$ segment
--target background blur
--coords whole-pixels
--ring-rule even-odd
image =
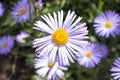
[[[30,34],[30,37],[26,39],[26,43],[22,44],[18,44],[16,41],[15,44],[11,51],[8,55],[0,55],[0,80],[43,80],[45,79],[41,78],[35,74],[34,65],[34,59],[36,54],[34,48],[32,48],[32,43],[33,39],[43,36],[38,30],[34,30],[33,27],[34,22],[39,19],[41,20],[40,15],[42,15],[48,13],[56,12],[62,9],[66,14],[68,10],[70,10],[75,11],[77,15],[83,17],[82,22],[86,22],[88,27],[89,33],[90,41],[95,42],[99,42],[107,44],[110,52],[107,58],[103,59],[99,65],[92,69],[87,69],[83,67],[79,66],[79,65],[77,62],[73,64],[70,65],[68,71],[65,72],[65,76],[61,79],[64,80],[110,80],[110,68],[114,61],[120,54],[120,36],[117,36],[117,37],[113,39],[114,38],[107,39],[99,37],[97,35],[94,31],[93,25],[93,21],[96,16],[101,13],[107,10],[112,10],[120,14],[120,7],[119,9],[120,4],[120,0],[43,0],[43,8],[38,10],[36,8],[34,15],[31,19],[24,23],[18,23],[13,19],[11,14],[12,8],[14,5],[19,0],[0,0],[1,3],[3,3],[5,10],[4,14],[1,18],[0,16],[0,37],[4,36],[5,35],[9,35],[13,37],[15,40],[16,35],[23,31],[28,32],[26,33]],[[27,0],[31,3],[36,4],[34,3],[38,0]]]

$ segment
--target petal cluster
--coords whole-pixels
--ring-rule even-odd
[[[113,11],[107,11],[104,13],[102,13],[95,18],[94,21],[94,25],[95,31],[99,36],[107,38],[111,37],[115,37],[116,35],[120,34],[120,15]]]
[[[77,55],[77,60],[80,65],[87,68],[93,68],[100,63],[100,62],[102,58],[101,53],[99,51],[99,45],[94,43],[89,42],[87,46],[83,47],[80,51],[78,57]]]
[[[48,75],[47,80],[58,80],[58,78],[60,78],[64,76],[64,72],[61,70],[67,70],[67,68],[63,66],[60,66],[57,60],[54,60],[54,61],[50,58],[47,57],[49,56],[42,56],[44,57],[35,58],[35,62],[34,66],[36,70],[36,72],[39,76],[44,77],[47,75]],[[51,65],[53,66],[50,66]]]
[[[110,72],[111,70],[111,75],[113,78],[113,80],[120,80],[120,58],[119,57],[115,60],[114,64],[115,65],[111,67]]]

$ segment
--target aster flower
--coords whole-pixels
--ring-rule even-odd
[[[40,10],[43,6],[42,0],[38,0],[35,4],[36,9],[37,8],[40,8]]]
[[[95,25],[94,23],[95,31],[99,36],[109,38],[110,36],[114,37],[119,34],[120,34],[120,18],[119,14],[118,14],[113,11],[106,11],[106,12],[99,15],[98,15],[94,20]]]
[[[80,23],[81,17],[78,17],[76,20],[76,16],[74,10],[73,12],[69,11],[68,12],[64,22],[63,21],[63,12],[62,10],[58,12],[58,18],[57,15],[54,11],[53,16],[53,18],[48,12],[48,15],[41,16],[44,20],[45,22],[38,20],[40,21],[36,21],[34,29],[36,29],[47,33],[49,34],[45,37],[39,38],[34,40],[33,45],[33,47],[39,47],[36,50],[39,55],[43,56],[41,55],[46,54],[44,53],[49,54],[54,60],[55,56],[58,56],[59,61],[60,65],[69,65],[69,61],[72,62],[74,62],[75,57],[78,53],[76,52],[80,50],[80,46],[81,47],[87,44],[87,40],[85,39],[88,39],[88,36],[86,36],[88,33],[88,31],[85,23]]]
[[[114,64],[115,65],[111,67],[110,71],[112,72],[111,75],[112,76],[114,80],[120,80],[120,58],[119,57],[115,60]]]
[[[0,2],[0,17],[3,16],[4,10],[3,4]]]
[[[0,55],[5,55],[9,53],[13,47],[14,45],[14,41],[12,37],[10,36],[4,36],[0,38]]]
[[[99,51],[98,52],[99,48],[98,44],[92,43],[89,42],[88,45],[83,48],[84,49],[80,51],[78,57],[77,55],[77,60],[80,65],[87,68],[93,68],[100,63],[102,57],[101,56],[100,52]]]
[[[104,58],[108,55],[109,51],[108,46],[104,44],[100,44],[99,46],[99,50],[102,57]]]
[[[26,0],[19,0],[17,4],[15,4],[15,6],[11,9],[13,10],[12,13],[13,18],[18,22],[22,23],[25,22],[30,19],[30,16],[34,14],[33,13],[34,9],[32,4],[28,4],[28,1]],[[30,8],[29,9],[29,7],[30,7]]]
[[[25,43],[27,41],[24,39],[29,38],[30,35],[29,34],[25,32],[22,32],[16,36],[16,41],[19,43]]]
[[[43,57],[35,58],[35,62],[34,66],[36,70],[37,68],[36,73],[41,77],[45,77],[47,74],[47,80],[58,80],[58,78],[60,78],[64,76],[64,72],[61,70],[67,70],[67,68],[59,65],[58,61],[56,60],[54,60],[50,58],[47,57],[49,56],[45,56]]]

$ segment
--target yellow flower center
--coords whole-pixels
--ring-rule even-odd
[[[92,53],[91,52],[87,52],[86,55],[86,57],[90,58],[92,55]]]
[[[109,21],[108,20],[105,24],[106,28],[111,28],[112,27],[112,23]]]
[[[68,40],[69,36],[67,31],[63,29],[59,28],[61,29],[56,30],[53,35],[52,37],[52,41],[57,45],[60,46],[65,45]]]
[[[21,15],[27,14],[26,13],[27,11],[24,7],[21,11]]]
[[[3,43],[2,47],[5,48],[7,48],[8,44],[7,43]]]
[[[52,68],[54,65],[55,64],[49,63],[48,62],[48,67]]]

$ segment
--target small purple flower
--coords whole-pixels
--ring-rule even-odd
[[[22,32],[16,36],[16,41],[19,43],[25,43],[27,41],[24,39],[29,38],[30,35],[29,34],[25,32]]]
[[[120,57],[119,57],[115,60],[114,64],[115,65],[111,67],[110,71],[112,72],[111,75],[113,78],[113,80],[120,80]]]
[[[100,44],[99,46],[99,50],[102,57],[104,58],[108,55],[109,51],[108,46],[104,44]]]
[[[43,6],[42,0],[38,0],[35,4],[36,9],[37,8],[40,8],[40,10]]]
[[[4,36],[0,38],[0,55],[5,55],[9,53],[13,47],[14,45],[14,41],[12,37],[10,36]]]
[[[20,22],[20,23],[26,22],[27,20],[29,20],[31,15],[33,15],[33,11],[34,11],[33,5],[32,4],[28,4],[28,1],[27,0],[19,0],[18,3],[14,5],[14,7],[12,9],[13,11],[12,11],[12,15],[14,19],[16,20],[17,22]],[[29,5],[30,5],[30,6]],[[30,7],[30,8],[29,8]]]
[[[3,4],[0,2],[0,17],[3,16],[4,10]]]
[[[36,73],[41,77],[45,77],[46,74],[47,76],[47,80],[58,80],[58,78],[60,78],[64,76],[64,72],[61,70],[67,70],[67,68],[59,65],[58,61],[57,60],[52,58],[48,58],[48,56],[44,55],[43,57],[39,57],[35,58],[35,62],[34,66],[36,70],[37,68]]]
[[[102,59],[101,56],[100,52],[99,51],[98,52],[99,48],[98,44],[92,43],[88,43],[88,45],[81,50],[80,51],[78,56],[77,54],[77,60],[80,65],[87,68],[93,68],[100,63],[101,59]]]
[[[119,14],[118,14],[113,11],[106,11],[106,12],[99,15],[98,15],[94,20],[95,25],[94,23],[95,31],[99,36],[109,38],[110,36],[114,37],[119,34],[120,34],[120,18]]]

